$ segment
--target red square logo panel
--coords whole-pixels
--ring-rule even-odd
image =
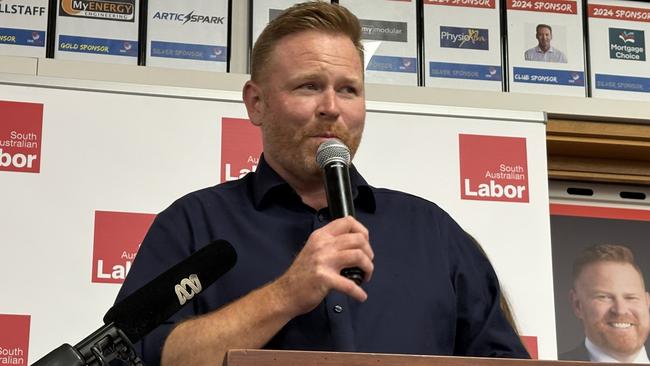
[[[95,211],[95,218],[92,276],[92,283],[123,283],[146,233],[150,227],[155,217],[153,214],[101,211]]]
[[[262,152],[262,145],[261,132],[259,128],[255,126],[247,119],[227,118],[222,118],[221,164],[221,182],[236,180],[251,172],[255,171],[259,162],[259,158]]]
[[[529,202],[529,191],[526,142],[526,138],[512,137],[459,134],[460,160],[460,177],[461,199],[468,200],[502,201],[509,202]]]
[[[0,314],[0,366],[11,365],[28,365],[28,356],[30,325],[30,315],[20,315]]]
[[[6,171],[40,173],[43,108],[43,104],[2,101],[0,101],[0,171]]]

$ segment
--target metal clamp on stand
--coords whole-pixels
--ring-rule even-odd
[[[129,365],[136,366],[143,366],[143,363],[136,354],[133,345],[126,335],[111,323],[99,329],[73,347],[68,344],[64,344],[37,361],[31,366],[105,366],[115,359],[119,359]]]

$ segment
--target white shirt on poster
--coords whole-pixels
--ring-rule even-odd
[[[525,60],[528,61],[554,62],[557,63],[567,63],[567,59],[563,52],[551,46],[546,52],[542,51],[538,45],[532,48],[525,51],[524,56]]]
[[[609,355],[603,350],[592,342],[587,338],[585,338],[585,346],[589,354],[590,361],[597,362],[620,363],[619,361]],[[650,363],[645,347],[642,347],[634,359],[629,363],[639,364]]]

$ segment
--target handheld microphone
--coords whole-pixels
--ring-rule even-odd
[[[316,154],[316,159],[320,167],[323,171],[323,176],[330,215],[331,219],[335,219],[355,215],[354,207],[349,174],[350,152],[348,148],[344,143],[337,139],[329,139],[322,143],[319,147]],[[361,285],[365,274],[359,267],[346,268],[341,271],[342,275],[354,281],[357,285]]]
[[[205,246],[160,275],[108,310],[103,319],[105,325],[73,347],[68,344],[64,344],[37,361],[31,366],[66,366],[105,365],[117,358],[127,361],[131,364],[139,365],[143,364],[135,354],[132,343],[135,343],[180,310],[182,306],[232,268],[238,258],[233,247],[226,240],[217,240]]]

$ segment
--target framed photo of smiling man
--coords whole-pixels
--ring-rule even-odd
[[[631,203],[628,201],[644,202],[650,191],[642,188],[630,187],[576,183],[562,183],[552,182],[551,187],[551,224],[553,257],[558,359],[563,360],[605,362],[648,363],[648,335],[650,331],[650,296],[647,285],[650,273],[650,248],[647,244],[647,239],[650,234],[650,206]],[[568,192],[592,194],[587,196],[573,195]]]
[[[583,40],[583,0],[506,0],[508,76],[509,74],[508,87],[510,92],[530,93],[551,95],[586,96],[585,67],[585,54]]]

